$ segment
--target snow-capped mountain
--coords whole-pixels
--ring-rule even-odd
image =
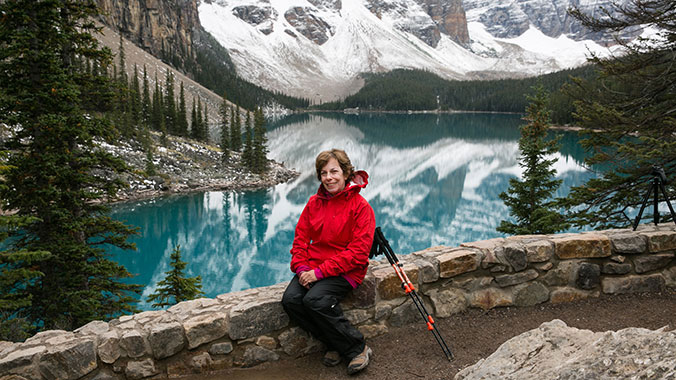
[[[566,14],[566,8],[575,5],[591,11],[607,4],[607,0],[415,0],[203,0],[199,7],[199,17],[202,25],[228,50],[240,76],[266,88],[319,101],[335,100],[359,89],[362,85],[358,75],[365,72],[383,72],[398,68],[426,69],[448,79],[514,77],[550,72],[583,64],[589,51],[604,54],[608,49],[591,39],[600,37],[587,33]]]

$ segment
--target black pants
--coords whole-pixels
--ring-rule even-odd
[[[344,357],[350,360],[362,352],[365,346],[365,341],[363,336],[345,317],[339,303],[352,288],[349,282],[341,277],[328,277],[318,281],[308,290],[300,284],[296,274],[285,291],[282,300],[282,304],[290,319],[295,322],[302,328],[326,345],[328,349],[337,351]]]

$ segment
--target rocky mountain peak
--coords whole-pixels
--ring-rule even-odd
[[[233,8],[233,14],[239,18],[253,26],[257,27],[257,29],[266,35],[268,35],[274,31],[274,22],[278,16],[276,9],[270,6],[243,5],[241,6],[237,6]]]
[[[466,45],[470,42],[465,14],[461,0],[428,0],[402,1],[380,0],[366,0],[366,8],[379,18],[388,17],[395,20],[395,25],[398,29],[411,33],[432,47],[437,47],[442,33],[448,36],[454,41],[462,45]]]
[[[304,36],[318,45],[323,45],[333,33],[331,26],[319,16],[315,14],[313,8],[303,7],[292,7],[285,12],[284,16],[288,23],[297,31]]]

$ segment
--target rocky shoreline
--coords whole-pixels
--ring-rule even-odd
[[[156,144],[152,157],[152,169],[149,174],[149,161],[146,153],[136,141],[123,141],[115,145],[99,142],[102,148],[125,161],[131,170],[120,178],[130,185],[126,189],[120,190],[114,198],[109,200],[110,203],[127,202],[178,194],[185,194],[195,192],[235,190],[267,188],[296,178],[300,173],[272,160],[268,160],[268,171],[262,175],[252,173],[240,164],[241,153],[232,151],[227,161],[222,160],[220,149],[212,145],[175,136],[167,136],[165,144],[159,144],[161,137],[158,133],[152,133],[152,137]]]

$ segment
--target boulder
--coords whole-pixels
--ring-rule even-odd
[[[189,319],[184,322],[183,325],[188,343],[188,349],[193,349],[205,343],[211,342],[224,336],[227,332],[227,324],[226,315],[219,313],[214,314],[209,314],[199,315]]]
[[[509,340],[501,345],[493,354],[456,374],[455,380],[501,379],[506,380],[577,379],[665,379],[673,377],[676,366],[676,332],[659,330],[654,331],[640,328],[629,328],[618,331],[596,332],[569,327],[561,320],[553,320]]]
[[[152,376],[159,374],[159,371],[156,366],[154,361],[149,358],[139,361],[129,361],[126,366],[124,370],[125,375],[128,379],[135,380],[144,378]]]
[[[254,337],[271,332],[289,325],[289,319],[287,314],[283,309],[281,302],[281,295],[274,297],[267,297],[249,302],[242,303],[232,308],[230,316],[229,327],[229,337],[234,340],[243,339]]]
[[[273,351],[264,348],[259,346],[251,346],[246,349],[242,361],[242,367],[251,367],[264,362],[275,361],[279,360],[279,355]]]
[[[611,254],[610,240],[607,236],[599,234],[591,234],[580,234],[552,239],[555,249],[556,256],[560,259],[589,258],[609,257]]]
[[[185,345],[186,340],[183,328],[181,324],[177,322],[173,322],[171,323],[159,323],[150,326],[149,331],[148,340],[152,352],[155,359],[162,359],[173,355],[181,351]]]
[[[95,343],[93,339],[79,339],[67,343],[50,347],[41,357],[39,363],[39,369],[44,378],[50,380],[74,380],[83,377],[97,368],[96,347]]]

